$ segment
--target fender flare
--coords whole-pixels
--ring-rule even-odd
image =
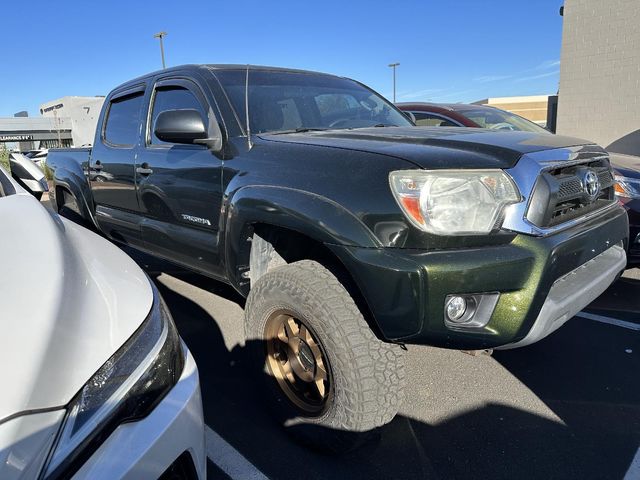
[[[227,205],[224,245],[224,254],[227,277],[235,288],[245,295],[249,292],[249,280],[242,275],[249,269],[251,245],[254,224],[266,224],[298,232],[320,243],[374,248],[381,247],[381,243],[363,222],[352,213],[331,199],[312,193],[287,187],[267,186],[246,186],[237,190]]]
[[[57,195],[56,188],[61,187],[69,191],[74,197],[81,212],[82,217],[98,228],[93,212],[93,199],[91,190],[83,171],[77,163],[73,162],[71,170],[65,166],[60,166],[56,168],[53,174],[53,181],[54,201],[57,202]],[[58,205],[52,205],[57,208]],[[72,167],[75,163],[76,167]]]

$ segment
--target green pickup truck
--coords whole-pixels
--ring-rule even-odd
[[[107,95],[92,149],[50,150],[47,163],[52,174],[49,187],[53,207],[110,238],[229,284],[248,299],[245,307],[247,341],[255,347],[257,367],[264,367],[269,399],[283,424],[292,425],[308,442],[345,445],[394,418],[404,396],[404,344],[425,344],[454,349],[518,348],[536,342],[553,332],[602,293],[626,267],[627,216],[614,197],[614,180],[606,151],[584,140],[526,132],[502,132],[454,127],[416,128],[408,115],[362,84],[346,78],[312,72],[266,67],[222,65],[189,65],[160,71],[126,82]]]

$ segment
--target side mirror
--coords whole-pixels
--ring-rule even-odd
[[[165,142],[184,144],[192,144],[199,140],[203,140],[207,138],[207,132],[204,120],[199,112],[193,109],[183,109],[181,110],[169,110],[161,112],[157,117],[154,129],[154,133],[157,138]]]
[[[44,192],[48,192],[48,184],[43,171],[30,159],[21,154],[16,153],[12,153],[9,158],[12,177],[26,190],[40,200]]]
[[[183,144],[201,144],[205,145],[214,152],[220,152],[223,148],[223,134],[217,121],[213,120],[209,124],[209,132],[201,115],[196,109],[180,109],[178,110],[168,110],[160,113],[157,118],[154,129],[154,133],[157,138],[165,142]]]
[[[402,111],[405,115],[406,116],[415,124],[416,122],[416,118],[414,114],[412,112],[408,111]]]

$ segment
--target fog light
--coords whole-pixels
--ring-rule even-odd
[[[470,330],[484,328],[490,320],[499,298],[500,294],[497,292],[487,292],[485,293],[455,294],[447,295],[444,304],[444,322],[447,327],[453,330]]]
[[[467,302],[465,298],[460,296],[452,296],[448,301],[446,307],[446,314],[449,320],[455,322],[460,320],[464,315],[467,309]]]

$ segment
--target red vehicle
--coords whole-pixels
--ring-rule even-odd
[[[397,103],[397,107],[404,111],[412,113],[415,117],[417,126],[450,126],[484,128],[505,131],[524,131],[538,133],[550,133],[548,130],[524,118],[509,112],[489,106],[464,104],[442,104],[415,102],[413,103]]]

